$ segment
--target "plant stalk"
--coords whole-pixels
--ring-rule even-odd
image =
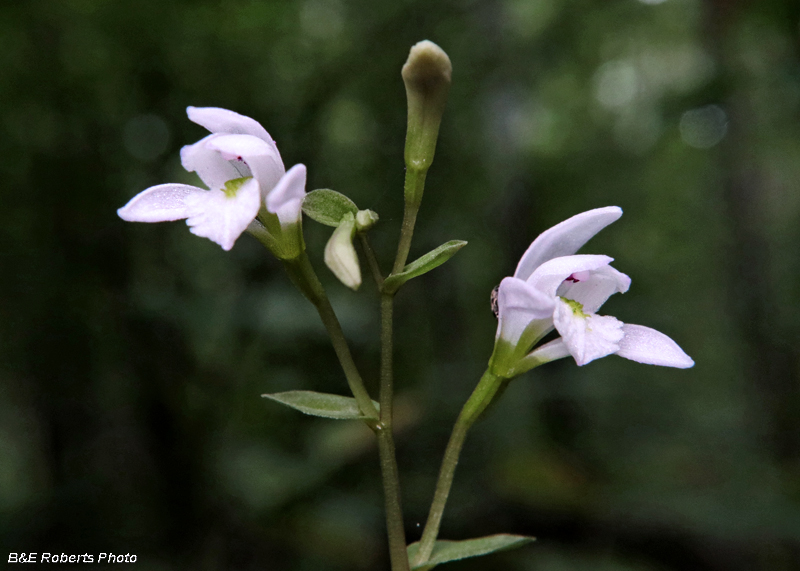
[[[385,500],[387,529],[392,571],[410,571],[406,547],[399,478],[393,434],[393,294],[381,292],[381,323],[380,420],[377,432]],[[394,274],[403,269],[410,249],[419,203],[410,203],[406,200],[397,253],[393,269]],[[417,195],[421,197],[425,179],[425,171],[409,169],[406,172],[406,198],[410,191],[418,191]],[[368,242],[364,239],[363,244],[373,275],[377,264]],[[380,290],[384,278],[375,278]]]
[[[453,481],[454,475],[468,430],[484,411],[507,380],[493,374],[487,369],[472,394],[463,407],[456,422],[445,452],[428,518],[424,528],[416,558],[412,565],[418,566],[428,561],[433,550],[439,531],[443,514]]]
[[[362,412],[367,416],[372,416],[375,420],[367,423],[377,436],[385,500],[388,537],[392,571],[409,571],[401,503],[399,477],[394,444],[391,431],[392,395],[391,355],[392,347],[391,331],[392,325],[391,296],[381,296],[388,299],[388,315],[385,311],[386,302],[382,300],[382,330],[381,401],[387,403],[385,409],[380,413],[375,409],[354,362],[339,322],[323,288],[310,263],[307,255],[304,251],[298,258],[284,262],[287,272],[294,283],[316,308],[326,328],[351,390]]]
[[[380,428],[377,432],[385,500],[387,528],[392,571],[410,571],[406,547],[406,540],[404,528],[399,477],[393,434],[393,295],[381,293],[381,354],[380,377]]]
[[[411,201],[407,199],[405,203],[403,219],[397,253],[392,271],[395,274],[401,272],[405,266],[408,256],[415,225],[416,219],[420,204],[418,201]],[[416,196],[421,199],[428,169],[422,170],[407,165],[405,179],[405,197]]]
[[[376,432],[379,415],[365,387],[359,372],[354,362],[340,324],[322,285],[312,267],[308,255],[304,252],[298,257],[291,260],[284,261],[284,265],[291,279],[309,301],[315,306],[328,333],[335,351],[346,377],[350,389],[356,400],[360,410],[364,415],[376,419],[369,426]]]
[[[359,236],[364,253],[373,278],[379,291],[383,285],[384,279],[382,275],[374,252],[367,237],[366,233],[361,232]]]
[[[405,532],[404,528],[399,477],[395,448],[391,430],[380,423],[376,432],[377,437],[384,493],[387,531],[391,567],[391,571],[410,571],[407,553]]]

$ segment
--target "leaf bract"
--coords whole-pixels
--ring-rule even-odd
[[[354,420],[366,420],[372,418],[364,415],[359,408],[355,398],[312,391],[297,390],[263,395],[262,396],[309,415],[333,419]],[[380,406],[373,400],[374,404],[377,410]]]
[[[419,548],[419,542],[409,545],[407,549],[408,557],[412,564],[411,571],[427,571],[440,564],[472,557],[485,555],[522,546],[535,540],[535,537],[505,534],[497,534],[484,537],[459,541],[439,540],[435,542],[430,558],[425,562],[418,565],[412,565]]]
[[[447,261],[459,250],[468,243],[466,241],[456,240],[451,240],[422,256],[416,260],[406,265],[404,269],[399,273],[388,276],[385,281],[383,289],[387,293],[395,293],[399,287],[409,280],[424,274],[441,265]]]

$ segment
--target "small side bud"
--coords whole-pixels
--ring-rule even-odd
[[[441,48],[431,41],[423,40],[412,47],[408,59],[402,69],[402,76],[405,84],[408,103],[408,122],[405,155],[406,168],[424,174],[431,165],[434,155],[439,128],[451,82],[452,66],[449,57]],[[418,203],[422,196],[406,196],[406,200]]]
[[[356,228],[356,221],[352,213],[347,212],[325,246],[324,259],[326,265],[342,283],[353,290],[357,290],[362,281],[358,257],[352,242]]]
[[[357,232],[364,232],[370,229],[378,222],[379,218],[378,214],[371,210],[361,210],[357,212],[355,219],[356,229]]]

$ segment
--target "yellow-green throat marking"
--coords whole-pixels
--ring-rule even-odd
[[[243,178],[238,178],[227,181],[222,189],[225,194],[227,198],[235,198],[238,191],[246,182],[252,179],[252,177],[241,177]]]

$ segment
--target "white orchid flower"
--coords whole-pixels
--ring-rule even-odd
[[[642,363],[681,368],[691,367],[695,363],[673,340],[658,331],[639,325],[625,324],[613,317],[598,315],[597,311],[612,294],[627,292],[631,278],[610,266],[611,257],[595,255],[574,255],[591,237],[621,216],[622,212],[618,207],[605,207],[579,214],[542,233],[531,245],[522,257],[513,276],[502,280],[498,293],[498,327],[492,365],[500,376],[514,376],[542,363],[571,355],[579,366],[612,353]],[[555,327],[561,337],[530,352],[531,348]]]
[[[183,147],[180,158],[186,171],[196,172],[210,190],[183,184],[163,184],[146,189],[118,210],[118,215],[126,221],[143,222],[158,222],[185,219],[194,234],[210,239],[229,251],[238,237],[252,224],[264,205],[267,213],[277,216],[281,228],[292,227],[300,223],[302,199],[305,193],[305,166],[296,165],[286,173],[278,148],[266,130],[255,120],[226,109],[187,107],[187,113],[190,120],[206,128],[212,133],[194,144]]]

